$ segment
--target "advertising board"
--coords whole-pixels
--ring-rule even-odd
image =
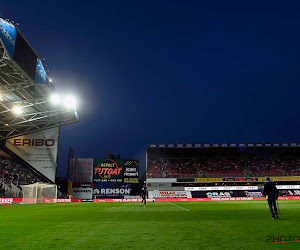
[[[139,183],[139,161],[137,160],[124,160],[124,183]]]
[[[73,181],[78,182],[92,182],[93,180],[93,161],[95,161],[91,158],[78,158],[77,160],[76,158],[75,175]]]
[[[123,168],[124,166],[124,161],[119,159],[94,159],[93,167],[94,166],[93,172],[93,176],[94,182],[100,182],[109,183],[107,182],[116,183],[121,183],[123,182],[124,172]]]
[[[37,59],[36,66],[35,78],[34,79],[35,83],[39,83],[44,84],[47,82],[47,77],[46,72],[40,59]]]
[[[93,197],[94,199],[109,198],[124,198],[124,196],[128,196],[132,194],[132,184],[107,183],[95,182],[93,185]]]
[[[154,191],[148,191],[148,198],[192,198],[191,192],[189,191],[160,191],[156,190]]]
[[[13,58],[14,54],[15,47],[16,41],[17,31],[15,27],[10,23],[0,18],[0,36],[1,40],[7,51],[10,57]]]
[[[9,139],[6,142],[6,147],[29,164],[38,171],[52,181],[55,182],[55,178],[57,163],[58,142],[59,136],[59,127],[55,127],[57,128],[53,128],[39,132],[18,137]]]

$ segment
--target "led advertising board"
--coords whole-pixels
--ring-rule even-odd
[[[139,183],[139,161],[137,160],[124,160],[124,183]]]
[[[124,173],[123,169],[124,163],[124,161],[119,159],[94,159],[94,170],[93,174],[94,182],[105,182],[118,183],[122,183],[123,181]]]

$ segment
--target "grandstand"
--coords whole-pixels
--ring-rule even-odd
[[[275,181],[277,185],[298,185],[300,181],[300,143],[294,143],[272,144],[261,143],[256,144],[156,144],[148,145],[147,150],[147,167],[146,176],[147,190],[150,192],[169,191],[187,192],[188,187],[203,187],[242,186],[246,186],[253,189],[260,190],[264,182],[264,176],[270,176]],[[192,194],[187,193],[186,196],[197,197]]]
[[[16,197],[20,196],[21,190],[21,185],[30,184],[36,182],[54,183],[55,178],[59,128],[60,126],[80,121],[76,108],[67,108],[60,105],[54,105],[51,101],[51,96],[58,93],[48,76],[41,59],[15,24],[4,19],[0,18],[0,197]],[[50,148],[52,153],[48,153]]]

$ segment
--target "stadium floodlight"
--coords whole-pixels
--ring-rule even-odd
[[[50,98],[51,103],[55,105],[60,104],[61,100],[60,96],[57,94],[53,94]]]
[[[16,114],[19,115],[23,113],[23,111],[20,107],[16,106],[11,110]]]
[[[51,83],[52,81],[53,80],[49,78],[49,82]]]
[[[75,109],[76,108],[76,104],[75,99],[73,96],[66,96],[64,99],[64,103],[65,107],[71,109],[71,108]]]

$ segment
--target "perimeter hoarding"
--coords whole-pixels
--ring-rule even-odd
[[[55,183],[55,178],[57,163],[58,144],[59,136],[59,127],[53,128],[39,132],[18,137],[6,140],[6,147],[42,174]]]
[[[72,198],[79,199],[92,199],[93,191],[93,183],[91,182],[73,182],[72,185],[72,190],[71,195],[72,193]]]
[[[148,191],[148,198],[192,198],[191,192],[189,191],[162,191],[156,190],[154,191]]]
[[[106,183],[110,182],[111,183],[121,183],[123,182],[124,174],[124,161],[119,159],[94,159],[94,169],[93,176],[94,182],[99,182]]]
[[[132,194],[132,184],[128,184],[122,183],[123,184],[115,183],[110,183],[96,182],[98,183],[94,183],[93,188],[94,189],[93,192],[94,199],[109,198],[124,198],[124,196],[128,196]]]

